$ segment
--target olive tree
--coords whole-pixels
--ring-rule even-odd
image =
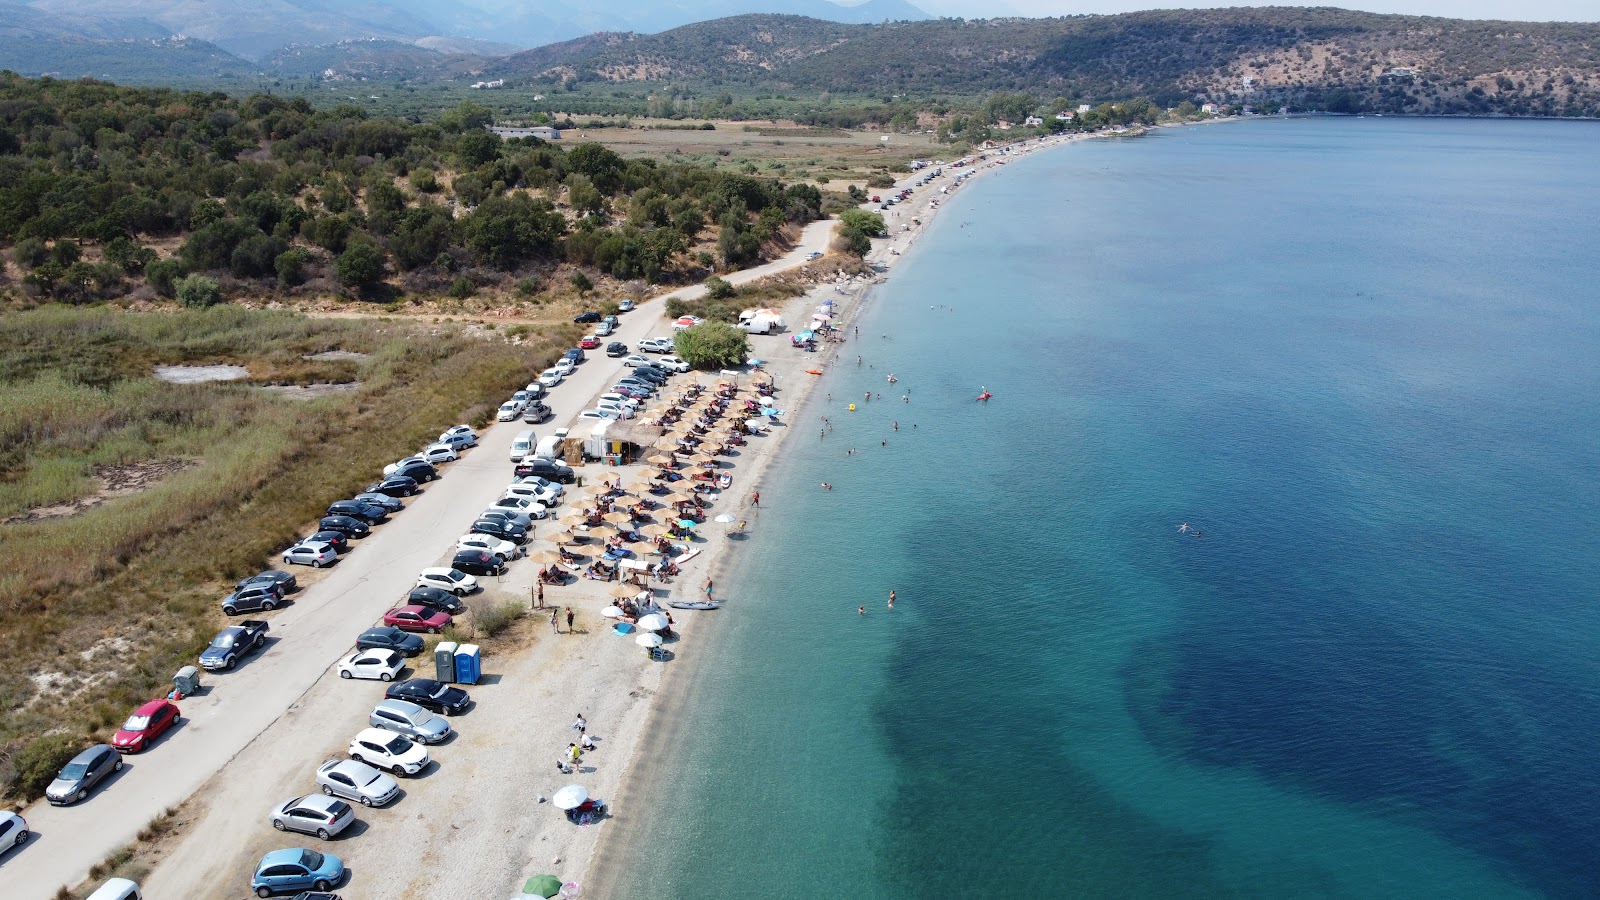
[[[717,369],[732,365],[743,364],[749,353],[748,334],[743,330],[722,322],[707,322],[678,331],[673,341],[676,354],[691,366],[698,369]]]

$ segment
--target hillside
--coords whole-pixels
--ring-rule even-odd
[[[489,61],[483,57],[458,53],[438,52],[415,44],[381,39],[367,39],[312,46],[295,46],[275,51],[261,60],[260,68],[268,72],[293,76],[319,76],[331,71],[337,77],[359,77],[379,79],[453,78],[469,75],[484,68]]]
[[[971,97],[995,91],[1018,91],[1094,102],[1148,96],[1163,104],[1208,99],[1275,105],[1420,113],[1539,115],[1600,115],[1600,24],[1515,23],[1369,14],[1326,8],[1240,8],[1212,10],[1176,10],[1050,19],[940,20],[853,26],[791,16],[751,15],[705,22],[653,35],[609,34],[520,53],[498,62],[497,72],[525,78],[741,84],[760,90]]]

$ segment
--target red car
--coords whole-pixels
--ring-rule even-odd
[[[137,753],[146,749],[179,720],[179,709],[172,703],[162,698],[142,704],[114,735],[112,745],[117,751],[125,753]]]
[[[580,349],[589,350],[596,349],[601,345],[597,336],[585,336],[580,340],[579,345]]]
[[[396,627],[406,631],[437,633],[452,623],[452,617],[442,611],[419,605],[409,605],[389,610],[384,617],[384,624]]]

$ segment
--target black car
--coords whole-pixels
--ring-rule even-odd
[[[391,684],[384,694],[387,699],[400,699],[415,703],[433,712],[446,715],[456,715],[466,710],[471,702],[467,692],[432,679],[412,679],[407,681]]]
[[[602,319],[601,314],[595,311],[585,311],[574,318],[574,323],[578,324],[599,323]]]
[[[369,524],[377,524],[387,519],[387,510],[380,506],[353,500],[342,500],[331,504],[325,513],[329,516],[342,516],[356,519]]]
[[[526,407],[522,417],[524,422],[534,424],[543,422],[552,417],[553,413],[550,407],[540,401],[532,401]]]
[[[450,565],[453,569],[472,575],[499,575],[505,570],[505,563],[500,557],[487,551],[472,549],[462,549],[455,554]]]
[[[418,492],[419,488],[418,482],[412,478],[400,475],[393,475],[385,478],[381,481],[367,488],[368,493],[381,493],[393,497],[405,497],[413,495]]]
[[[438,610],[454,615],[465,609],[465,605],[459,597],[448,591],[429,586],[417,586],[411,590],[407,598],[407,604],[419,605]]]
[[[586,354],[582,348],[573,348],[564,352],[563,358],[569,359],[573,360],[575,364],[580,364],[586,360]]]
[[[605,352],[608,357],[621,357],[627,355],[629,351],[627,345],[622,342],[611,342],[605,347]]]
[[[276,584],[280,595],[292,592],[297,589],[297,578],[291,573],[279,570],[266,570],[242,580],[236,584],[236,590],[241,590],[258,582]]]
[[[339,531],[351,536],[358,536],[367,534],[370,529],[366,523],[347,515],[329,515],[319,521],[319,528],[323,530]]]
[[[323,529],[305,539],[309,541],[315,541],[328,543],[336,553],[342,554],[347,552],[350,548],[349,536],[341,531]]]
[[[669,376],[665,371],[641,365],[633,368],[630,374],[637,378],[646,379],[658,385],[664,384],[668,380]]]
[[[378,492],[364,492],[351,499],[356,501],[380,507],[390,514],[400,511],[405,506],[400,499]]]
[[[512,522],[489,518],[481,518],[474,522],[469,531],[493,537],[520,545],[528,539],[528,533],[526,529]]]
[[[421,637],[391,626],[380,626],[367,629],[356,639],[355,646],[357,650],[380,649],[397,651],[408,657],[416,656],[423,649],[424,642]]]
[[[570,484],[575,482],[576,474],[571,467],[544,459],[526,459],[516,465],[514,472],[517,477],[538,476],[562,484]]]
[[[396,476],[406,477],[420,483],[431,482],[439,477],[437,469],[431,463],[417,462],[406,465],[392,474]]]

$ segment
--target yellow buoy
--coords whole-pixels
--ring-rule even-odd
[[[850,403],[848,409],[849,407],[849,411],[855,411],[856,409],[856,404],[852,403]]]

